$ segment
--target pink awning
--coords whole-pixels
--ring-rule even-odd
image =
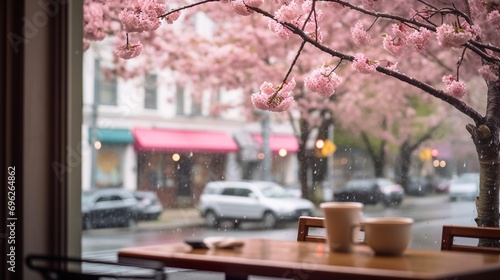
[[[160,151],[183,152],[195,152],[218,153],[224,153],[237,152],[238,148],[237,144],[229,133],[213,131],[172,130],[136,128],[132,131],[135,139],[134,144],[135,148],[140,151]]]
[[[284,149],[288,152],[297,152],[299,149],[299,145],[297,139],[294,135],[280,135],[274,134],[270,136],[269,146],[270,145],[271,152],[276,153],[278,153],[280,149]],[[253,137],[259,145],[262,145],[262,135],[258,134],[252,134]]]

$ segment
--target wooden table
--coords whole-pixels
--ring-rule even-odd
[[[237,249],[192,249],[189,245],[182,243],[177,243],[121,249],[118,253],[119,261],[129,261],[133,259],[158,260],[164,262],[166,266],[208,271],[224,272],[227,279],[247,279],[247,275],[255,275],[295,279],[419,279],[500,279],[500,255],[490,254],[451,252],[409,249],[401,256],[396,257],[382,256],[375,256],[370,249],[362,246],[358,247],[351,253],[330,253],[327,245],[323,243],[304,242],[263,239],[244,239],[244,246]]]

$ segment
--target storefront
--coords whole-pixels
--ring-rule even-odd
[[[195,205],[206,182],[214,180],[224,180],[228,171],[230,158],[238,151],[238,146],[230,134],[226,132],[210,131],[176,130],[137,128],[133,130],[134,139],[134,147],[138,155],[138,190],[155,191],[165,207],[186,207]]]
[[[135,154],[133,150],[133,136],[130,130],[126,129],[96,128],[95,140],[93,143],[95,150],[95,162],[93,171],[91,188],[117,188],[134,189],[136,178],[132,171],[135,160]],[[88,132],[91,136],[92,131]]]

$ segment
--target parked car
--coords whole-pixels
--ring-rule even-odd
[[[479,193],[479,173],[463,173],[457,177],[452,179],[449,184],[449,198],[452,202],[462,198],[465,199],[474,199]]]
[[[370,179],[354,179],[347,182],[343,189],[334,191],[333,200],[336,201],[349,201],[360,202],[364,204],[370,204],[374,205],[381,202],[386,206],[392,206],[400,204],[403,200],[404,196],[404,191],[401,185],[395,183],[389,179],[383,178],[372,178]]]
[[[82,217],[83,229],[89,229],[101,227],[112,227],[121,226],[132,227],[136,225],[138,218],[138,203],[137,201],[131,192],[121,189],[99,189],[101,190],[86,191],[82,193]]]
[[[450,183],[451,179],[447,178],[439,178],[434,181],[436,181],[435,186],[436,184],[435,191],[437,193],[448,193],[449,191]]]
[[[158,198],[156,192],[146,191],[135,191],[134,196],[138,202],[138,214],[140,220],[157,220],[163,211],[163,207]]]
[[[266,228],[274,228],[279,222],[290,221],[297,221],[299,216],[304,215],[313,215],[315,208],[314,204],[310,201],[306,199],[295,197],[287,191],[281,186],[273,182],[259,181],[216,181],[207,183],[200,197],[199,206],[199,210],[208,227],[216,227],[221,221],[228,220],[233,221],[236,228],[241,222],[248,221],[261,221]]]
[[[405,190],[405,194],[417,196],[424,196],[429,194],[435,191],[435,188],[431,180],[428,178],[420,176],[409,176],[408,178],[406,192]]]

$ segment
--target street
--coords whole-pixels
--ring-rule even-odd
[[[209,229],[202,227],[194,227],[169,229],[147,230],[130,229],[124,228],[84,231],[82,238],[82,251],[84,257],[96,257],[106,259],[115,259],[116,251],[120,248],[163,243],[177,242],[186,239],[200,239],[213,236],[248,237],[296,240],[297,228],[295,223],[290,223],[273,230],[262,229],[258,224],[242,224],[242,229],[234,230],[230,226],[218,229]],[[439,250],[440,246],[441,228],[443,224],[475,225],[474,220],[476,213],[474,203],[470,201],[449,202],[446,194],[426,197],[408,197],[401,206],[393,208],[386,208],[381,205],[371,206],[365,206],[363,212],[365,217],[398,216],[410,217],[414,219],[412,248]]]

